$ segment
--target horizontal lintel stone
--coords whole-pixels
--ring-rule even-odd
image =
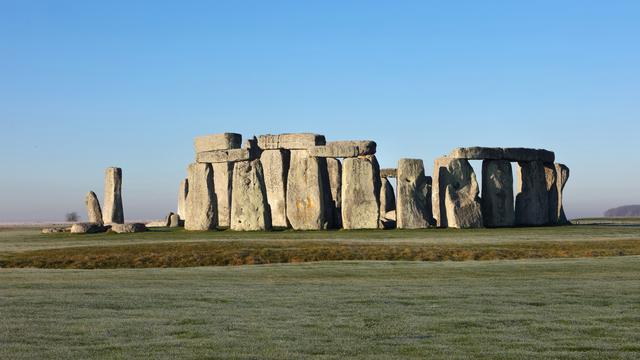
[[[384,178],[388,178],[389,177],[393,178],[397,177],[397,169],[395,168],[382,168],[384,169],[380,169],[380,176]]]
[[[464,147],[455,149],[447,156],[451,158],[473,160],[504,160],[516,162],[541,161],[547,163],[553,163],[555,160],[555,154],[551,151],[542,149],[522,148],[508,148],[486,147]]]
[[[219,134],[204,135],[195,137],[194,142],[195,152],[197,153],[209,151],[222,150],[235,149],[240,148],[242,141],[242,135],[235,133],[223,133]]]
[[[263,150],[276,149],[308,149],[316,146],[325,145],[326,143],[325,136],[311,133],[288,133],[284,134],[272,135],[270,134],[258,136],[258,147]]]
[[[376,151],[376,144],[374,141],[364,140],[362,141],[339,141],[329,142],[322,146],[314,146],[309,149],[309,154],[316,157],[339,158],[345,158],[369,155],[374,155]]]
[[[196,158],[196,162],[201,163],[219,163],[230,162],[247,161],[253,159],[250,149],[244,148],[242,149],[235,149],[223,150],[209,151],[197,153]]]

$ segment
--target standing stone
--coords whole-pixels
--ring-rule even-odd
[[[516,197],[515,217],[517,225],[526,226],[537,226],[547,224],[549,219],[549,203],[544,163],[541,161],[532,161],[530,162],[520,162],[517,173],[518,185],[518,193]]]
[[[124,216],[121,192],[122,178],[122,169],[115,167],[106,168],[105,179],[104,204],[103,221],[104,224],[120,223],[124,223]]]
[[[432,212],[438,227],[447,227],[446,209],[444,200],[445,196],[447,182],[449,177],[448,174],[448,165],[455,159],[448,157],[441,157],[434,160],[433,182],[432,191]]]
[[[172,228],[181,226],[180,225],[180,218],[177,214],[171,213],[171,215],[169,217],[168,226]]]
[[[92,190],[86,195],[85,202],[87,208],[88,216],[88,221],[92,223],[103,223],[103,218],[101,208],[98,199],[96,195]]]
[[[264,179],[269,207],[270,207],[272,224],[275,227],[288,227],[286,212],[286,194],[287,178],[289,167],[289,151],[278,149],[276,150],[266,150],[262,152],[260,159],[264,172]]]
[[[557,185],[557,178],[555,165],[552,163],[544,163],[544,170],[545,174],[546,188],[548,199],[548,224],[552,225],[556,225],[558,221],[558,201],[559,201]]]
[[[394,190],[389,180],[385,177],[381,177],[380,202],[380,221],[383,228],[387,229],[396,227],[396,204]]]
[[[287,178],[286,203],[286,208],[287,218],[293,229],[300,230],[317,230],[326,228],[325,211],[325,197],[324,190],[328,187],[323,184],[324,178],[321,173],[321,164],[319,158],[309,156],[307,150],[291,150],[290,165]]]
[[[506,227],[513,226],[515,222],[512,167],[510,161],[500,160],[484,160],[482,166],[482,210],[484,225],[486,227]]]
[[[570,173],[569,169],[566,165],[557,163],[554,164],[556,171],[556,181],[557,179],[556,189],[558,194],[557,211],[555,215],[556,219],[556,223],[561,225],[570,223],[568,222],[563,206],[563,191],[566,184],[568,180]]]
[[[231,198],[232,196],[232,176],[234,164],[232,163],[214,163],[211,164],[213,171],[213,177],[215,197],[214,206],[217,211],[217,225],[221,227],[230,227]]]
[[[189,185],[188,187],[188,179],[184,179],[180,184],[179,188],[178,201],[177,213],[180,218],[180,219],[184,220],[186,217],[186,203]]]
[[[483,221],[479,193],[479,189],[475,174],[468,160],[462,159],[444,158],[436,159],[434,171],[433,202],[433,210],[439,212],[438,226],[445,227],[465,228],[482,227]]]
[[[215,229],[217,224],[216,197],[214,190],[213,176],[213,172],[211,164],[199,163],[189,164],[188,171],[188,179],[189,189],[187,197],[186,208],[185,230],[198,230],[202,231]]]
[[[265,187],[263,169],[260,160],[252,160],[254,161],[239,162],[234,164],[233,175],[233,183],[231,213],[231,229],[238,231],[250,231],[267,230],[271,228],[271,214],[267,200],[267,195]]]
[[[397,228],[411,229],[426,228],[430,226],[432,221],[431,195],[430,191],[431,185],[425,175],[423,161],[420,159],[400,159],[398,163],[397,172],[397,183],[398,193],[396,214],[397,216]]]
[[[337,228],[342,227],[341,202],[342,164],[338,159],[332,158],[327,158],[326,163],[328,178],[328,182],[329,188],[328,192],[329,198],[327,207],[330,211],[327,211],[332,227]]]
[[[381,180],[379,170],[379,166],[375,155],[345,159],[343,163],[342,186],[342,220],[344,229],[375,229],[379,228],[380,209],[380,196]]]

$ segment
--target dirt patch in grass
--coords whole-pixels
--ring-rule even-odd
[[[640,240],[613,240],[609,241],[570,242],[545,242],[490,244],[467,244],[463,245],[445,244],[440,245],[426,244],[343,244],[334,242],[304,241],[295,243],[279,241],[235,241],[196,243],[176,243],[73,247],[61,249],[39,250],[5,254],[0,259],[0,267],[7,268],[21,267],[95,269],[100,268],[143,268],[166,267],[221,266],[237,265],[351,260],[452,261],[512,259],[563,258],[640,255]]]

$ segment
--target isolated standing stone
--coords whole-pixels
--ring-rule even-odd
[[[179,188],[177,213],[180,218],[180,219],[185,220],[186,218],[186,204],[189,185],[188,187],[188,179],[184,179],[180,184]]]
[[[217,218],[217,225],[221,227],[230,227],[231,198],[232,196],[232,176],[234,165],[233,163],[212,163],[214,190],[215,194],[214,207],[216,208]]]
[[[557,179],[556,189],[558,194],[557,211],[555,215],[556,223],[559,224],[565,224],[569,223],[566,217],[563,206],[563,191],[566,184],[568,180],[570,174],[570,170],[566,165],[557,163],[554,164],[556,171],[556,181]]]
[[[379,170],[379,166],[375,155],[362,157],[345,159],[343,163],[342,186],[342,220],[344,229],[375,229],[379,228],[380,206],[379,194],[380,196],[381,180]]]
[[[432,221],[432,217],[430,183],[425,175],[423,161],[420,159],[401,159],[398,161],[397,174],[397,185],[398,191],[396,215],[397,217],[397,228],[413,229],[430,227]]]
[[[381,177],[380,202],[380,221],[382,225],[385,229],[390,228],[396,227],[396,204],[394,190],[389,180],[385,177]]]
[[[122,178],[122,169],[115,167],[106,168],[105,179],[105,183],[103,217],[103,224],[124,223],[124,216],[121,192]]]
[[[325,211],[325,202],[326,196],[324,192],[328,187],[323,184],[324,177],[321,173],[322,168],[319,158],[309,156],[307,150],[291,150],[290,165],[287,178],[286,205],[287,218],[293,229],[300,230],[317,230],[326,228]]]
[[[532,161],[530,162],[520,162],[517,173],[518,183],[518,193],[516,197],[515,217],[517,225],[526,226],[535,226],[547,224],[549,219],[549,203],[544,163],[541,161]]]
[[[341,202],[342,165],[339,159],[332,158],[326,158],[326,164],[328,179],[329,190],[327,192],[329,196],[327,209],[328,207],[327,215],[330,220],[331,225],[336,228],[340,228],[342,226],[341,213]]]
[[[484,225],[486,227],[506,227],[513,226],[515,222],[515,217],[513,187],[513,179],[511,162],[503,160],[484,160],[482,168],[482,210]]]
[[[286,195],[287,177],[289,169],[289,151],[278,149],[276,150],[266,150],[262,152],[260,159],[264,172],[264,179],[268,201],[271,212],[272,225],[275,227],[288,227],[286,212]]]
[[[271,214],[267,200],[267,195],[265,187],[263,169],[260,160],[252,160],[254,161],[239,162],[234,165],[233,174],[233,183],[231,213],[231,229],[238,231],[249,231],[266,230],[271,228]]]
[[[100,205],[98,199],[96,195],[92,190],[86,196],[85,201],[87,209],[88,215],[88,221],[92,223],[102,223],[103,221],[102,213]]]
[[[432,208],[439,210],[438,226],[445,227],[465,228],[482,227],[483,221],[479,193],[479,189],[475,174],[468,160],[463,159],[441,158],[436,160],[436,165],[434,171],[434,179],[433,194],[432,198],[435,204]]]
[[[214,191],[213,172],[211,164],[195,163],[188,166],[188,177],[189,191],[187,197],[185,226],[185,230],[210,230],[215,229],[217,225],[216,196]]]

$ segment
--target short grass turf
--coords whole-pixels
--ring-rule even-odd
[[[469,358],[526,359],[638,359],[640,353],[640,256],[610,258],[461,262],[334,262],[276,265],[158,269],[75,270],[21,269],[0,269],[0,358],[5,359],[133,359],[137,358],[318,359],[358,358],[363,359],[465,359]]]

